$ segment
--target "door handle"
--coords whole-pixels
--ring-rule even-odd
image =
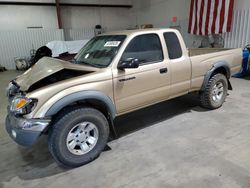
[[[119,82],[123,82],[131,80],[136,79],[136,77],[128,77],[130,78],[119,79]]]
[[[168,69],[167,68],[163,68],[159,70],[160,74],[163,74],[168,72]]]

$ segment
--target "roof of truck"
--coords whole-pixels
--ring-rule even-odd
[[[101,35],[128,35],[140,33],[145,33],[156,32],[163,31],[167,32],[172,31],[177,31],[176,29],[164,28],[151,28],[147,29],[143,29],[127,30],[116,31],[108,32]]]

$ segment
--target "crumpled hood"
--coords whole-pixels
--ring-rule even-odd
[[[92,67],[76,64],[61,60],[47,57],[43,57],[45,58],[40,59],[37,63],[21,75],[16,78],[15,81],[18,85],[22,91],[26,91],[34,84],[49,76],[53,77],[53,74],[63,70],[74,70],[79,72],[83,71],[83,74],[88,73],[94,72],[99,70],[99,68]]]

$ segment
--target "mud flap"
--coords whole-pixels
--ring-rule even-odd
[[[229,79],[227,79],[228,81],[228,90],[233,90],[231,83]]]

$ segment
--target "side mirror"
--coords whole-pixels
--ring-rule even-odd
[[[134,58],[128,58],[128,59],[121,61],[118,66],[118,69],[122,70],[127,69],[138,68],[139,66],[139,60]]]

